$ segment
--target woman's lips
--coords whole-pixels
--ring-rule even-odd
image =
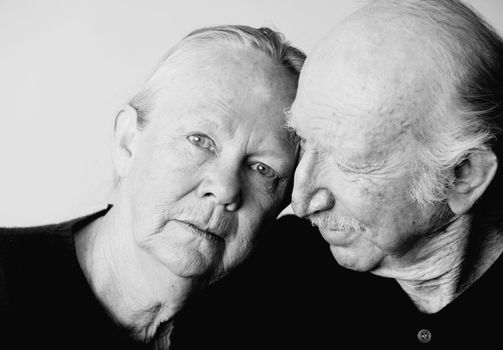
[[[199,226],[195,224],[185,221],[178,220],[174,220],[188,228],[191,232],[195,233],[195,234],[211,240],[217,242],[223,242],[224,238],[219,234],[210,230],[203,229]]]

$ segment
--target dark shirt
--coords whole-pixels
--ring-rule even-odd
[[[25,228],[0,228],[0,349],[141,349],[142,345],[131,340],[122,329],[115,324],[95,297],[77,261],[73,234],[86,224],[106,213],[105,210],[90,216],[55,225]]]
[[[439,312],[428,315],[419,311],[395,280],[376,276],[369,273],[350,271],[339,266],[318,231],[305,221],[292,216],[280,218],[267,234],[254,256],[228,277],[215,285],[182,313],[174,334],[173,344],[185,349],[207,348],[214,349],[332,349],[365,348],[386,349],[437,348],[445,349],[462,348],[501,348],[503,341],[502,325],[503,301],[503,285],[501,279],[503,271],[503,264],[501,256],[482,277],[465,292]]]
[[[503,267],[501,257],[484,276],[453,302],[436,314],[428,315],[419,312],[394,280],[351,271],[338,266],[318,231],[305,221],[292,216],[279,219],[264,236],[263,240],[252,256],[228,276],[195,297],[176,318],[172,339],[172,349],[309,349],[385,348],[390,349],[476,347],[482,349],[502,346],[500,337],[503,288],[500,279]],[[62,224],[34,228],[0,229],[0,349],[140,349],[149,347],[132,341],[113,321],[95,298],[80,268],[76,257],[73,235],[78,229],[106,212],[102,212]],[[418,334],[422,329],[423,338],[431,341],[424,343],[419,342]]]

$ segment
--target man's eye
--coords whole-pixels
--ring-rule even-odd
[[[199,134],[197,135],[190,135],[187,137],[190,142],[194,145],[200,148],[207,149],[212,151],[216,149],[214,142],[208,136]]]
[[[265,177],[272,178],[277,178],[278,176],[276,172],[270,167],[262,163],[258,162],[256,163],[250,164],[249,168],[256,172]]]

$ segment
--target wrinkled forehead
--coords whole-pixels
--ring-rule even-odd
[[[288,108],[295,96],[297,84],[297,78],[286,69],[275,65],[272,59],[262,52],[256,49],[248,48],[237,49],[228,45],[219,45],[222,47],[208,48],[192,48],[172,58],[164,72],[160,72],[157,78],[158,82],[156,89],[158,93],[154,103],[156,108],[193,108],[194,103],[200,105],[202,101],[209,101],[220,107],[239,106],[236,101],[244,101],[255,100],[257,108],[275,108],[283,104],[283,108]],[[243,104],[243,108],[250,107]]]
[[[309,133],[304,136],[315,136],[330,139],[337,145],[359,145],[370,148],[384,147],[388,144],[392,145],[404,136],[412,132],[418,118],[426,112],[424,101],[420,96],[425,93],[416,86],[403,86],[393,94],[362,83],[358,84],[356,79],[343,80],[339,78],[340,85],[334,84],[332,80],[326,83],[315,79],[301,83],[297,97],[291,112],[294,126],[301,133]],[[324,91],[322,86],[328,86]],[[348,81],[344,85],[343,81]]]
[[[150,116],[155,121],[149,126],[162,130],[179,129],[199,127],[227,139],[238,138],[242,135],[252,135],[252,144],[261,144],[262,149],[267,146],[290,152],[292,136],[285,127],[285,110],[290,107],[296,94],[297,80],[287,69],[275,66],[271,58],[257,50],[230,50],[212,50],[201,52],[199,61],[180,65],[178,70],[168,76],[169,81],[163,80],[154,100],[152,112]],[[194,55],[193,51],[186,54]]]
[[[396,148],[410,140],[416,122],[428,113],[429,97],[428,67],[424,65],[416,55],[414,45],[404,45],[400,48],[390,45],[385,50],[381,46],[386,44],[377,38],[370,40],[364,40],[353,33],[344,31],[341,35],[328,39],[309,57],[301,74],[297,96],[292,111],[292,123],[302,136],[325,141],[342,152],[356,152],[361,156]]]

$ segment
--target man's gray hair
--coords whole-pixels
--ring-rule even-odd
[[[166,87],[167,81],[166,77],[176,66],[178,58],[194,48],[214,47],[216,45],[225,45],[224,49],[228,48],[233,49],[256,49],[264,53],[271,58],[273,65],[283,67],[289,71],[294,77],[298,78],[306,56],[302,51],[290,45],[281,33],[265,27],[257,28],[241,25],[222,25],[197,29],[189,34],[168,51],[139,92],[133,97],[129,103],[138,112],[138,127],[143,128],[147,122],[147,117],[152,109],[157,94],[162,88]]]
[[[435,203],[446,199],[447,193],[456,180],[454,173],[475,148],[492,148],[499,159],[503,155],[501,148],[503,143],[500,136],[503,124],[503,42],[493,28],[489,25],[473,10],[458,0],[375,0],[366,7],[366,12],[384,15],[382,19],[400,24],[396,29],[406,31],[411,34],[432,53],[437,75],[431,77],[430,91],[427,92],[433,113],[419,122],[415,131],[419,157],[413,168],[415,184],[411,189],[412,196],[421,204]]]

